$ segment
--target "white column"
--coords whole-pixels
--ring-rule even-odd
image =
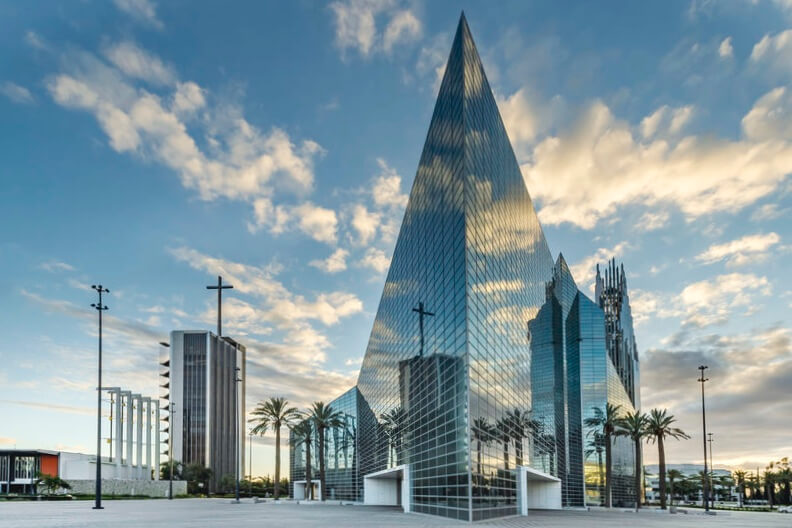
[[[156,407],[155,410],[154,439],[154,461],[155,467],[154,476],[155,480],[160,480],[160,451],[161,447],[160,420],[160,403],[158,398],[155,402]]]
[[[133,394],[129,391],[125,391],[126,397],[126,403],[127,407],[126,412],[126,465],[127,469],[125,472],[126,479],[130,477],[131,470],[129,469],[132,465],[133,459]]]
[[[142,396],[139,394],[134,395],[136,403],[136,422],[137,420],[136,429],[136,456],[135,463],[136,469],[135,473],[138,479],[142,477],[143,435],[143,411]]]
[[[144,399],[146,406],[146,460],[145,467],[147,472],[145,480],[149,480],[151,471],[152,455],[151,451],[152,447],[152,405],[151,398],[148,397]]]
[[[115,434],[116,440],[115,451],[116,475],[116,479],[121,477],[120,471],[122,460],[123,430],[122,425],[123,421],[122,408],[122,394],[120,389],[115,389],[113,392],[115,396],[115,411],[114,415],[115,423]]]

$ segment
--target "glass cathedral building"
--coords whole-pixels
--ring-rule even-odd
[[[397,498],[406,510],[471,521],[517,514],[525,494],[519,475],[527,471],[535,478],[558,483],[559,506],[599,505],[603,499],[604,450],[596,426],[585,426],[608,402],[620,404],[625,412],[638,407],[638,363],[623,270],[610,263],[605,278],[598,275],[594,302],[579,291],[562,255],[554,263],[464,16],[459,22],[356,387],[330,404],[355,424],[327,432],[327,496],[366,502],[366,477],[399,468],[407,484]],[[614,443],[614,504],[629,503],[634,463],[630,444]],[[291,444],[291,480],[305,479],[305,458],[301,446]]]

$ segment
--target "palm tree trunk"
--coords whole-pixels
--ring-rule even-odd
[[[481,479],[482,465],[482,460],[481,462],[482,454],[482,443],[480,439],[477,444],[477,468],[478,478]]]
[[[642,470],[641,459],[641,439],[634,439],[635,449],[635,508],[637,512],[640,508],[641,500],[641,487],[642,479],[641,474]]]
[[[515,438],[515,467],[523,465],[523,460],[522,438]]]
[[[313,489],[311,479],[311,458],[310,443],[306,442],[305,444],[306,448],[306,468],[305,472],[306,484],[306,496],[309,500],[313,500]]]
[[[603,466],[602,453],[600,449],[597,453],[598,459],[599,484],[600,499],[602,498],[602,494],[604,494],[604,479]]]
[[[673,483],[673,479],[670,479],[669,483],[670,491],[669,489],[670,497],[670,506],[673,507],[674,491]]]
[[[318,429],[319,433],[319,451],[318,455],[319,459],[320,477],[320,500],[324,502],[326,494],[325,485],[325,461],[324,438],[324,429],[325,428],[321,427]]]
[[[659,484],[661,509],[666,510],[666,484],[665,480],[666,476],[666,467],[664,449],[663,437],[659,434],[657,437],[659,464],[659,476],[660,480]]]
[[[280,447],[280,428],[279,426],[275,428],[276,443],[275,446],[275,471],[274,494],[274,498],[277,500],[280,494],[280,466],[281,462]]]
[[[605,438],[606,470],[605,493],[605,505],[608,509],[612,507],[611,493],[612,483],[612,473],[611,438],[609,433],[606,433]]]

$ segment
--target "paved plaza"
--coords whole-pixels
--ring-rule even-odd
[[[360,506],[276,504],[272,503],[254,503],[247,499],[240,504],[232,504],[226,499],[181,499],[173,501],[159,500],[120,500],[106,501],[104,511],[93,511],[91,501],[49,502],[0,502],[0,527],[28,528],[65,527],[100,527],[113,526],[154,528],[159,527],[257,527],[268,526],[290,528],[329,527],[375,527],[379,528],[416,527],[461,527],[469,523],[418,514],[405,514],[395,508]],[[645,512],[638,514],[620,511],[605,512],[559,511],[532,511],[528,517],[514,517],[474,524],[481,526],[517,528],[550,527],[615,527],[622,528],[636,526],[641,528],[670,527],[718,527],[727,528],[760,527],[792,527],[792,515],[772,513],[756,513],[734,512],[708,516],[693,512],[673,515]]]

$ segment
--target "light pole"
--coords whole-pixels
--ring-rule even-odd
[[[713,450],[712,449],[713,438],[713,434],[711,431],[708,435],[709,449],[710,465],[709,482],[712,500],[712,509],[715,505],[715,501],[714,478]]]
[[[252,498],[252,443],[253,433],[251,428],[249,435],[249,494]]]
[[[173,471],[174,467],[173,458],[173,443],[172,439],[173,427],[173,417],[175,410],[175,404],[171,401],[169,404],[169,468],[170,466],[169,475],[169,494],[168,499],[171,500],[173,499]]]
[[[708,378],[705,378],[705,370],[709,367],[705,365],[701,365],[697,368],[700,370],[700,377],[697,381],[701,382],[702,410],[703,436],[704,460],[704,469],[702,481],[702,498],[706,513],[709,512],[708,488],[707,483],[708,478],[707,457],[707,440],[706,421],[705,406],[704,385]]]
[[[239,427],[239,409],[238,405],[239,401],[239,397],[238,383],[242,381],[239,375],[241,369],[236,366],[234,373],[235,405],[234,404],[235,416],[235,464],[235,502],[240,503],[240,488],[239,483],[240,477],[239,473],[240,469],[240,451],[239,447],[240,442]]]
[[[97,398],[97,448],[96,471],[95,498],[95,504],[93,509],[103,509],[101,502],[101,406],[102,384],[102,313],[109,308],[104,305],[102,299],[103,293],[109,293],[109,289],[104,288],[101,284],[91,286],[98,294],[99,298],[98,302],[90,305],[98,311],[98,323],[99,327],[98,340],[98,375]]]

